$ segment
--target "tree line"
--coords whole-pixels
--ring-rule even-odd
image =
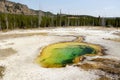
[[[82,16],[76,15],[66,15],[62,14],[52,15],[45,14],[44,16],[41,16],[41,21],[39,26],[39,15],[31,15],[15,14],[10,14],[0,13],[0,30],[11,29],[18,29],[16,28],[21,29],[33,28],[44,27],[55,27],[59,26],[63,27],[72,26],[98,26],[113,27],[120,27],[120,19],[119,17],[115,18],[111,18],[99,17],[101,16],[97,17],[90,16],[80,15]]]

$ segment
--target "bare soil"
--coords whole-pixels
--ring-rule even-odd
[[[9,48],[5,48],[7,49],[0,49],[0,59],[3,59],[16,53],[18,51],[13,50],[15,49]]]

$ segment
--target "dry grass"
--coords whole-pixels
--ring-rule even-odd
[[[120,61],[115,60],[111,59],[101,58],[96,58],[91,61],[100,62],[101,62],[105,64],[110,64],[116,66],[120,65]],[[120,66],[119,67],[120,69]]]
[[[80,67],[85,70],[96,69],[98,68],[93,64],[87,63],[83,63],[85,64],[77,65],[77,67]]]
[[[111,79],[105,76],[103,76],[98,79],[99,80],[111,80]]]
[[[75,42],[83,42],[84,38],[82,37],[76,37],[78,38],[73,41]]]
[[[8,48],[4,49],[0,49],[0,59],[3,59],[16,53],[17,52],[13,49],[11,48]]]
[[[4,77],[3,76],[3,72],[5,71],[5,67],[0,66],[0,78]]]
[[[0,35],[0,40],[11,38],[13,38],[24,37],[37,35],[41,35],[45,36],[49,34],[47,33],[25,33],[23,34],[10,34]]]
[[[79,67],[83,68],[84,70],[97,69],[107,72],[107,73],[112,73],[112,74],[120,74],[120,61],[116,61],[111,59],[105,59],[105,58],[96,58],[96,59],[90,60],[95,63],[83,63],[83,64],[79,65]],[[78,66],[78,65],[77,66]]]
[[[116,32],[118,33],[113,33],[116,35],[120,36],[120,32]]]
[[[103,58],[96,58],[92,60],[89,62],[85,62],[85,63],[74,65],[81,68],[85,70],[100,70],[105,72],[105,73],[119,76],[118,78],[120,78],[120,75],[119,77],[120,73],[120,61],[111,59]],[[103,77],[99,77],[101,78],[97,80],[111,80],[109,78]],[[100,75],[99,73],[98,75]],[[90,64],[90,62],[91,62],[91,63]]]
[[[105,40],[109,40],[117,42],[120,42],[120,38],[104,38]]]

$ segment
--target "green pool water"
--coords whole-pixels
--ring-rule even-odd
[[[98,47],[94,45],[90,45],[85,43],[69,42],[65,42],[67,43],[59,43],[50,45],[44,48],[40,55],[41,56],[38,56],[36,60],[38,64],[39,64],[44,67],[50,67],[48,68],[55,67],[63,67],[67,65],[68,64],[70,64],[75,63],[75,59],[81,57],[81,56],[89,54],[90,55],[97,54],[98,51],[99,53],[99,48],[96,48]],[[76,61],[79,62],[79,61],[80,60]]]

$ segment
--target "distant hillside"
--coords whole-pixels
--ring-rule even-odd
[[[31,15],[38,15],[39,11],[38,10],[34,10],[27,7],[29,6],[19,3],[12,2],[10,1],[6,1],[4,4],[4,0],[0,0],[0,13],[4,13],[17,14]],[[40,13],[43,17],[46,13],[52,15],[52,13],[48,12],[40,11]]]

